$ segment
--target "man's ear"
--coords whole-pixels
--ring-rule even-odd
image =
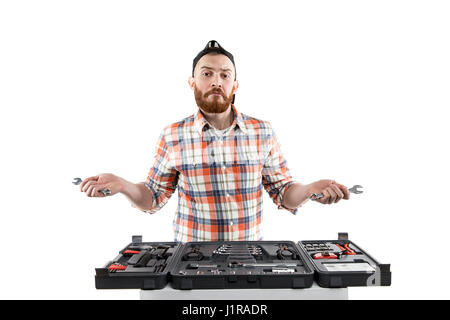
[[[193,77],[191,75],[188,79],[188,84],[193,91],[194,89],[195,81]]]
[[[235,80],[233,86],[233,90],[234,94],[238,89],[239,87],[239,83],[238,80]]]

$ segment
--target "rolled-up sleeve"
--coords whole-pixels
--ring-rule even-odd
[[[271,130],[271,134],[268,140],[268,142],[271,148],[265,161],[262,171],[262,182],[266,190],[274,203],[277,205],[278,209],[285,209],[294,214],[297,214],[297,209],[291,209],[282,205],[283,197],[287,190],[294,182],[287,166],[287,163],[282,154],[280,149],[280,145],[276,136],[273,130]]]
[[[170,159],[170,151],[163,134],[161,134],[158,140],[154,164],[149,171],[148,175],[145,182],[145,186],[152,192],[153,200],[152,209],[143,211],[152,214],[161,209],[168,201],[176,189],[178,181],[179,172],[172,167]]]

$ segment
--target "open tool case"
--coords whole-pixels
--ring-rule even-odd
[[[118,256],[101,268],[96,268],[95,283],[97,289],[127,289],[131,288],[150,289],[160,289],[165,287],[168,281],[169,270],[180,244],[175,242],[142,242],[142,236],[132,236],[132,242],[119,252]]]
[[[128,288],[151,289],[162,289],[170,282],[174,289],[215,289],[238,288],[307,288],[312,286],[314,280],[322,287],[375,286],[389,286],[391,282],[390,265],[379,263],[354,243],[348,240],[348,233],[339,233],[338,240],[322,240],[291,242],[293,241],[251,241],[193,242],[182,243],[172,242],[142,242],[142,236],[133,236],[130,244],[120,251],[118,256],[103,267],[96,269],[95,282],[97,289],[123,289]]]
[[[171,272],[171,283],[173,288],[180,289],[204,289],[237,288],[306,288],[312,285],[314,271],[312,265],[294,242],[288,241],[230,241],[228,242],[190,242],[183,245]]]
[[[368,254],[348,239],[348,233],[338,233],[338,240],[301,241],[298,243],[301,249],[307,256],[310,262],[314,265],[315,273],[315,279],[319,286],[324,287],[371,286],[390,286],[391,280],[390,264],[380,264]]]

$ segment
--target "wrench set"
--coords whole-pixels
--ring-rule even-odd
[[[131,243],[119,252],[118,256],[103,267],[96,269],[95,281],[97,289],[120,288],[161,289],[169,283],[176,289],[215,289],[238,288],[309,288],[315,280],[322,287],[368,286],[377,285],[388,286],[391,282],[390,264],[380,264],[352,242],[348,240],[348,235],[340,232],[338,240],[293,241],[211,241],[182,243],[172,242],[142,242],[142,236],[133,236]]]
[[[171,272],[171,283],[173,288],[180,289],[235,288],[303,288],[311,286],[313,281],[313,269],[311,264],[306,262],[306,257],[301,255],[297,245],[293,242],[287,241],[228,241],[226,242],[196,242],[186,243],[180,250],[180,254]],[[194,260],[192,252],[197,252]]]

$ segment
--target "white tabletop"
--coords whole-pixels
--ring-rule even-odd
[[[348,300],[348,288],[324,288],[320,287],[314,282],[312,287],[303,289],[215,289],[201,289],[183,290],[173,289],[169,284],[164,289],[156,290],[140,290],[140,300]]]

